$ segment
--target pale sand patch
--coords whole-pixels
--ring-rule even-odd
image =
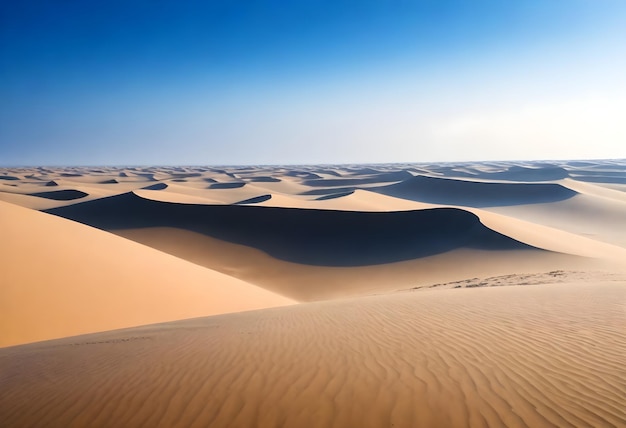
[[[362,427],[595,426],[624,426],[626,422],[626,343],[624,339],[626,283],[598,282],[590,275],[585,283],[396,293],[388,295],[308,304],[170,323],[70,338],[0,350],[0,420],[10,427],[45,426],[83,427],[156,426]]]
[[[488,208],[487,210],[515,218],[561,230],[606,243],[626,248],[626,202],[591,194],[580,194],[572,198],[564,201],[544,204],[521,205],[517,206]]]
[[[560,183],[573,190],[583,194],[598,196],[623,202],[626,202],[626,192],[607,188],[597,184],[578,181],[571,179],[563,179]]]

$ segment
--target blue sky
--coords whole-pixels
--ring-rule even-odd
[[[438,1],[173,1],[167,0],[102,2],[71,0],[51,2],[27,0],[0,4],[0,165],[140,164],[255,164],[455,161],[501,159],[564,159],[626,157],[626,134],[623,115],[626,105],[626,2],[616,0]]]

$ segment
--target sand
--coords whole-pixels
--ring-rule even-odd
[[[626,426],[626,339],[626,166],[624,161],[583,162],[481,162],[457,164],[235,167],[134,167],[16,168],[0,170],[0,261],[0,426],[373,426]]]
[[[7,426],[34,426],[43,421],[54,421],[55,426],[332,426],[393,427],[536,426],[623,426],[626,406],[625,343],[623,339],[625,289],[623,284],[587,277],[594,282],[397,293],[371,297],[315,303],[150,326],[84,336],[0,350],[0,411]]]
[[[2,285],[0,292],[0,347],[85,333],[219,313],[231,312],[295,303],[290,300],[231,277],[215,272],[133,242],[81,224],[6,203],[0,201],[0,234],[3,239],[0,255],[2,262]]]

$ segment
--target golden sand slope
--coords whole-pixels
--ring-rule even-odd
[[[543,427],[624,426],[626,422],[626,343],[624,339],[626,283],[597,282],[589,276],[586,283],[397,293],[389,295],[308,304],[135,328],[0,350],[0,421],[6,426],[121,427],[225,426],[299,427],[460,427],[473,426]]]
[[[81,224],[6,203],[0,201],[0,234],[2,238],[0,284],[0,346],[5,346],[111,329],[215,314],[290,304],[292,301],[231,277],[215,272],[122,238]]]
[[[606,265],[598,260],[544,251],[513,250],[503,251],[488,251],[473,249],[456,249],[445,253],[407,261],[369,266],[345,267],[314,266],[288,262],[273,257],[257,249],[220,240],[202,234],[175,228],[140,228],[136,229],[115,230],[114,233],[192,262],[237,278],[300,301],[312,301],[388,292],[407,288],[429,286],[435,283],[518,272],[531,273],[559,269],[607,269]]]

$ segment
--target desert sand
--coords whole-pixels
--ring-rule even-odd
[[[625,426],[626,417],[626,161],[496,162],[445,164],[236,167],[105,167],[7,168],[0,170],[0,229],[3,242],[0,257],[0,426],[167,426],[407,426]]]

